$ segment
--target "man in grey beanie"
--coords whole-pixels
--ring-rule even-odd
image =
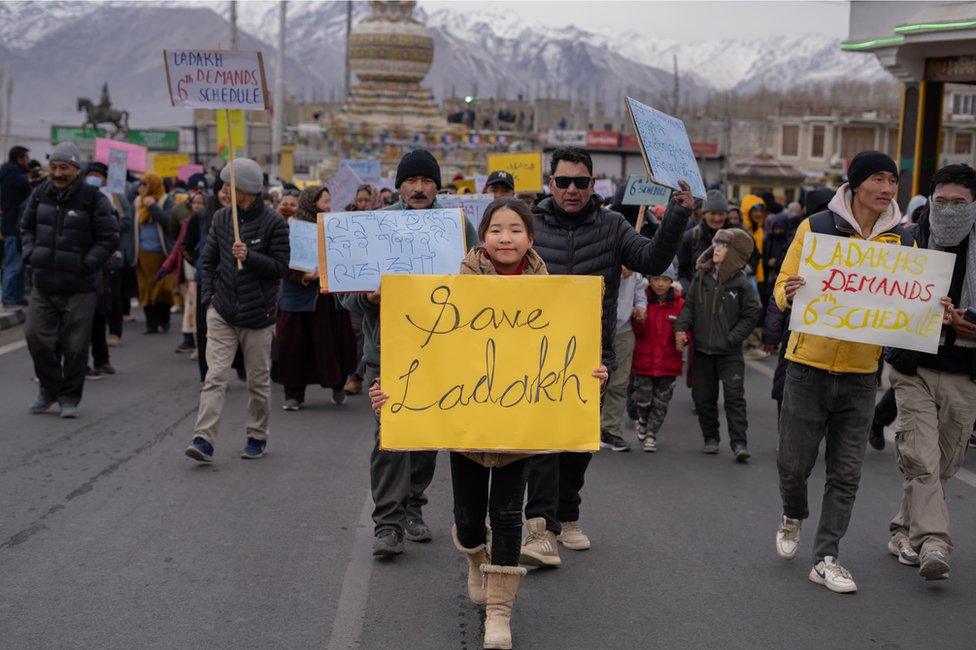
[[[697,261],[701,254],[711,246],[713,237],[718,230],[729,227],[727,220],[729,205],[723,193],[718,190],[709,190],[702,205],[703,218],[697,225],[684,233],[677,255],[678,265],[678,279],[685,288],[689,286],[695,274]]]
[[[102,271],[118,244],[119,227],[108,199],[97,188],[85,183],[80,173],[82,164],[80,153],[72,142],[63,142],[56,147],[50,157],[50,176],[31,194],[20,221],[24,263],[31,266],[33,285],[27,318],[26,337],[40,386],[39,396],[30,407],[30,412],[36,414],[46,413],[55,402],[59,403],[61,418],[77,418],[77,407],[81,399],[87,367],[89,342],[96,304],[96,291],[101,287]]]
[[[288,224],[259,198],[264,186],[262,169],[254,160],[238,158],[231,162],[234,166],[240,240],[235,242],[231,207],[223,208],[215,212],[202,257],[200,276],[200,302],[206,309],[207,337],[206,352],[207,372],[201,392],[198,415],[191,444],[185,450],[186,456],[203,463],[212,462],[228,376],[239,344],[243,352],[249,394],[245,446],[240,452],[241,458],[254,459],[264,456],[267,443],[270,395],[270,353],[276,318],[279,284],[287,273],[290,255]],[[221,181],[230,182],[229,168],[225,167],[220,174]]]

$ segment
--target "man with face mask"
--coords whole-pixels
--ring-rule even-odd
[[[32,194],[21,220],[24,261],[32,266],[33,286],[27,320],[26,337],[40,386],[39,396],[30,407],[30,412],[36,414],[46,413],[55,402],[59,403],[61,418],[76,418],[86,373],[89,341],[96,302],[96,291],[101,284],[103,268],[119,244],[119,228],[108,199],[95,187],[84,182],[81,176],[81,159],[77,147],[72,142],[63,142],[56,147],[50,157],[50,176]]]
[[[897,418],[894,424],[899,467],[904,475],[904,488],[899,511],[891,522],[888,549],[902,564],[919,567],[920,576],[927,581],[948,578],[948,556],[954,547],[949,532],[946,484],[961,466],[976,416],[976,324],[967,317],[967,308],[976,307],[976,171],[964,164],[952,164],[934,173],[927,211],[922,212],[916,232],[917,246],[954,253],[956,257],[948,294],[949,300],[937,354],[891,349],[886,355],[897,406]]]
[[[121,271],[124,263],[123,238],[132,229],[132,220],[131,205],[123,195],[110,192],[106,188],[108,169],[103,162],[90,162],[87,167],[85,183],[99,189],[109,200],[113,209],[113,215],[120,226],[120,237],[119,244],[103,271],[103,283],[98,295],[91,337],[91,349],[94,367],[88,372],[88,379],[98,379],[105,375],[116,374],[110,363],[109,344],[118,345],[121,339],[123,327]]]
[[[401,554],[404,548],[403,539],[423,543],[431,541],[432,533],[422,516],[422,508],[427,502],[425,491],[433,478],[437,452],[406,452],[379,450],[379,429],[377,423],[374,446],[370,461],[371,490],[374,503],[373,519],[375,537],[373,555],[379,558],[389,558]],[[383,210],[419,210],[440,208],[435,199],[442,183],[439,164],[429,151],[419,149],[407,153],[399,162],[395,183],[401,199]],[[354,314],[362,316],[363,358],[366,368],[364,383],[371,386],[380,376],[380,296],[378,291],[371,294],[345,294],[340,297],[341,306]],[[473,226],[465,219],[467,248],[480,241]]]

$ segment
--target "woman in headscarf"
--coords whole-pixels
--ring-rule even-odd
[[[138,284],[138,300],[146,315],[146,334],[154,334],[160,331],[168,332],[170,324],[170,308],[173,302],[173,279],[170,275],[157,280],[157,275],[174,243],[168,233],[172,201],[166,198],[162,179],[156,174],[149,173],[144,175],[137,189],[137,196],[135,201],[136,221],[134,232],[135,256],[134,260]]]
[[[339,309],[333,295],[320,293],[318,272],[306,272],[290,270],[282,285],[272,357],[276,362],[272,370],[273,380],[284,385],[285,399],[283,410],[298,411],[304,403],[307,385],[317,384],[332,390],[332,402],[338,405],[345,401],[344,383],[356,364],[356,342],[348,312]],[[300,194],[298,212],[290,219],[315,223],[317,214],[329,210],[329,192],[323,185],[305,188]]]

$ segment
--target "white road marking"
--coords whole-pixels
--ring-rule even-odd
[[[21,349],[27,346],[26,340],[20,340],[6,345],[0,346],[0,355],[1,355]]]
[[[342,650],[359,647],[368,603],[369,588],[374,561],[372,557],[373,524],[371,516],[373,503],[371,494],[367,491],[354,537],[352,551],[344,576],[328,645],[329,650]]]

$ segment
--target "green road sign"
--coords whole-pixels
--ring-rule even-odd
[[[179,132],[167,130],[150,130],[130,130],[124,140],[131,143],[140,145],[156,151],[179,151]],[[51,144],[57,144],[63,141],[76,141],[107,137],[107,130],[99,128],[95,130],[76,127],[51,125]]]

